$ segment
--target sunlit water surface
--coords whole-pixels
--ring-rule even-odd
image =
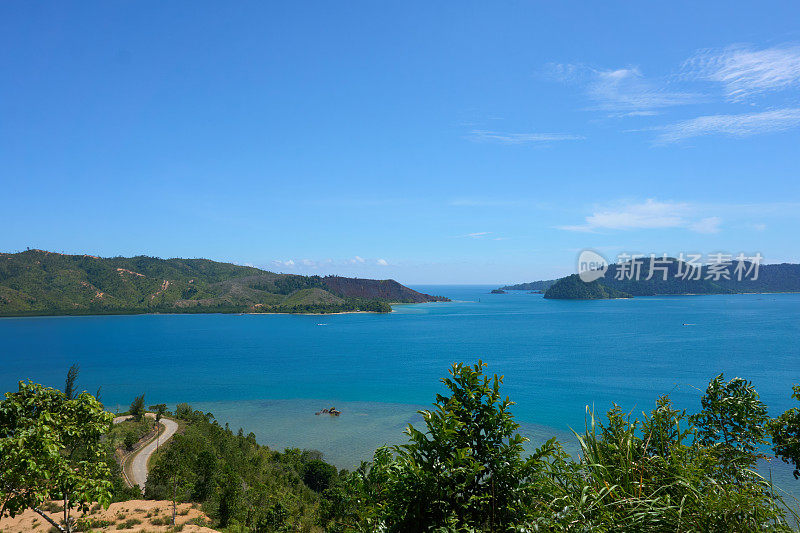
[[[800,382],[800,294],[658,297],[600,301],[553,301],[522,291],[492,296],[484,286],[430,286],[414,288],[452,298],[454,302],[397,306],[391,315],[355,314],[325,316],[253,315],[164,315],[20,318],[0,319],[0,388],[11,391],[22,378],[62,387],[66,370],[74,361],[81,364],[80,386],[93,392],[102,385],[102,399],[110,409],[124,409],[134,396],[145,392],[148,404],[188,402],[236,428],[255,432],[260,442],[275,447],[319,448],[334,464],[350,468],[369,458],[376,446],[403,442],[404,425],[420,421],[416,411],[431,404],[452,361],[485,361],[490,372],[505,375],[504,391],[517,403],[513,412],[535,444],[556,435],[574,450],[569,428],[582,429],[587,405],[603,413],[614,402],[635,413],[651,409],[657,396],[668,393],[679,407],[697,410],[702,388],[719,372],[752,380],[773,415],[791,407],[791,385]],[[784,486],[797,488],[787,469],[777,464],[772,475]],[[340,417],[313,414],[332,405],[343,411]]]

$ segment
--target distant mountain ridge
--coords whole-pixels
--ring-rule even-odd
[[[663,263],[652,269],[648,259],[641,263],[638,277],[630,275],[635,266],[630,262],[611,264],[603,277],[589,283],[583,282],[577,274],[558,279],[545,293],[544,297],[550,299],[597,299],[663,295],[764,293],[774,292],[800,292],[800,264],[762,264],[758,266],[758,276],[752,280],[754,264],[742,262],[743,272],[751,272],[750,276],[740,276],[734,270],[736,262],[727,272],[727,278],[715,271],[715,267],[711,265],[694,266],[674,258],[668,258]]]
[[[551,287],[557,280],[541,280],[537,281],[517,284],[500,287],[500,290],[516,290],[539,291],[545,291]]]
[[[321,313],[356,311],[390,312],[390,303],[410,303],[450,301],[446,298],[419,293],[393,280],[376,280],[327,276],[307,276],[275,273],[256,268],[202,259],[162,259],[145,256],[104,258],[87,255],[67,255],[40,250],[30,250],[19,253],[0,253],[0,316],[22,316],[64,314],[94,314],[162,312],[179,313],[236,312]]]

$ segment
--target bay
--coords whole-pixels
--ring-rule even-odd
[[[773,416],[792,406],[791,386],[800,382],[800,294],[729,295],[637,298],[629,300],[555,301],[522,291],[493,295],[489,286],[422,286],[415,289],[452,298],[453,302],[395,306],[392,314],[290,315],[159,315],[15,318],[0,319],[0,390],[13,390],[20,378],[60,387],[71,363],[81,364],[80,386],[94,393],[100,386],[103,402],[112,410],[124,410],[136,394],[146,393],[147,404],[188,402],[215,415],[223,423],[255,433],[261,442],[277,448],[288,446],[319,449],[336,465],[350,468],[369,458],[376,445],[403,442],[402,427],[420,420],[415,411],[431,404],[442,387],[440,380],[454,361],[488,363],[488,372],[505,375],[503,391],[516,402],[513,412],[536,443],[552,435],[570,441],[570,428],[582,430],[587,406],[602,414],[615,402],[634,414],[651,408],[659,395],[669,394],[678,406],[696,411],[706,383],[718,373],[751,379]],[[333,405],[344,412],[337,420],[313,412]],[[787,469],[776,467],[777,476],[783,478]]]

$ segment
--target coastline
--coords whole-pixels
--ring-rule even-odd
[[[323,316],[353,314],[389,314],[395,312],[394,308],[388,312],[355,310],[357,311],[339,311],[327,313],[305,313],[283,312],[222,311],[217,311],[155,312],[142,311],[140,312],[130,310],[112,311],[93,313],[71,313],[61,312],[18,314],[0,314],[0,319],[13,318],[70,317],[111,316],[152,316],[157,315],[170,316],[193,315],[277,315],[300,316]],[[438,301],[431,301],[429,302],[390,302],[387,304],[391,306],[404,305],[415,305],[435,303],[443,303]]]
[[[544,298],[549,300],[580,301],[591,301],[600,300],[604,301],[613,300],[631,300],[644,298],[665,297],[707,296],[731,296],[754,295],[796,294],[800,294],[800,291],[777,291],[773,292],[747,292],[725,293],[689,293],[675,294],[663,293],[625,297],[603,298]]]

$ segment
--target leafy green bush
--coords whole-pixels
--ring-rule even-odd
[[[340,476],[325,492],[319,515],[328,531],[446,532],[509,531],[626,531],[645,532],[680,531],[729,532],[788,531],[787,514],[798,516],[787,508],[770,483],[751,470],[765,437],[766,411],[749,382],[737,378],[727,383],[721,375],[713,380],[702,400],[703,411],[691,417],[673,407],[667,396],[659,398],[654,409],[637,420],[614,405],[603,423],[588,411],[586,432],[577,435],[581,451],[577,458],[570,457],[553,438],[527,458],[523,458],[523,442],[509,409],[513,402],[500,396],[501,378],[484,376],[481,362],[476,366],[453,365],[450,378],[443,380],[451,395],[438,395],[434,411],[423,411],[425,430],[408,427],[409,444],[377,450],[371,464],[364,463],[356,472]]]
[[[256,443],[254,434],[233,433],[228,427],[220,426],[211,415],[192,410],[189,405],[178,405],[177,414],[188,423],[184,433],[177,435],[153,457],[144,495],[149,498],[201,502],[205,512],[222,528],[238,525],[257,531],[307,530],[315,525],[319,495],[303,482],[304,474],[311,472],[319,473],[313,480],[323,483],[330,471],[315,462],[321,460],[321,453],[312,451],[287,450],[281,454]]]
[[[134,446],[139,440],[133,433],[129,432],[124,435],[124,445],[127,450],[132,450]]]
[[[129,413],[132,417],[134,421],[140,421],[144,418],[145,412],[145,395],[143,394],[136,397],[132,402],[129,409]]]
[[[63,392],[34,383],[20,381],[17,392],[8,392],[0,403],[0,520],[6,514],[14,515],[28,508],[36,509],[46,501],[56,499],[63,502],[63,521],[69,526],[71,522],[70,514],[73,508],[87,512],[94,501],[108,506],[112,497],[111,473],[106,460],[102,439],[111,424],[113,415],[104,411],[102,406],[96,398],[85,392],[68,399]],[[48,515],[39,512],[46,520],[53,520]]]
[[[793,474],[796,479],[800,478],[800,408],[795,407],[786,411],[770,423],[770,429],[772,436],[775,454],[785,462],[794,466]],[[800,402],[800,386],[794,386],[792,397]]]
[[[141,519],[134,518],[130,518],[123,522],[116,525],[116,529],[119,530],[128,529],[132,529],[133,527],[142,523]]]
[[[329,487],[331,482],[335,479],[338,473],[336,467],[318,459],[308,461],[303,467],[302,474],[303,481],[308,487],[317,492],[321,492],[325,490]]]

